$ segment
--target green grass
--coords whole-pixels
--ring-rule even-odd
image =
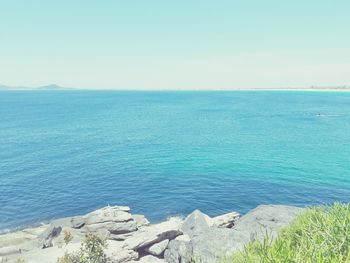
[[[267,263],[274,262],[278,263],[299,262],[333,263],[350,262],[350,204],[335,203],[334,205],[309,208],[296,219],[293,224],[281,231],[277,239],[273,240],[267,237],[261,242],[256,241],[247,245],[244,251],[236,254],[231,258],[226,259],[221,262],[226,263],[249,263],[254,262]]]

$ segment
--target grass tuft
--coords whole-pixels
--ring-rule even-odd
[[[246,246],[244,251],[236,254],[232,257],[221,261],[227,263],[251,263],[255,262],[266,263],[277,263],[281,262],[286,263],[290,262],[297,263],[301,262],[336,263],[350,262],[350,204],[335,203],[333,206],[322,206],[313,208],[309,208],[298,217],[293,224],[281,231],[277,239],[273,240],[267,237],[262,242],[256,241],[251,243]]]

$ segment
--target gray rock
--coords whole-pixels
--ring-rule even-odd
[[[97,232],[101,230],[102,229],[104,229],[115,235],[129,233],[137,230],[137,224],[135,221],[131,220],[130,221],[124,222],[107,222],[95,224],[87,225],[84,228],[85,231],[90,232]]]
[[[132,215],[133,220],[137,223],[137,227],[139,228],[143,226],[147,226],[151,224],[150,223],[144,215],[141,215],[136,214]]]
[[[135,235],[136,232],[129,232],[131,233],[121,234],[114,234],[110,233],[108,237],[108,239],[118,241],[123,241]]]
[[[90,213],[85,216],[84,215],[85,221],[85,225],[96,224],[108,222],[125,222],[133,219],[129,212],[130,208],[122,206],[109,206],[97,210]]]
[[[24,241],[16,245],[12,245],[8,246],[0,247],[0,256],[4,256],[5,258],[10,255],[13,255],[22,253],[38,248],[38,241],[36,240],[22,240]]]
[[[58,258],[63,256],[66,252],[69,253],[73,253],[77,252],[80,248],[81,247],[80,243],[71,243],[64,247],[65,248],[60,248],[56,246],[50,247],[45,249],[37,248],[20,254],[14,255],[8,257],[9,260],[8,263],[13,263],[18,262],[15,260],[21,259],[25,261],[23,262],[30,263],[50,263],[57,262]]]
[[[191,262],[193,255],[193,246],[191,240],[188,235],[182,235],[175,238],[176,239],[170,241],[164,253],[164,260],[169,263],[187,263]]]
[[[164,240],[158,243],[154,244],[146,249],[144,250],[152,255],[156,256],[160,256],[164,251],[166,249],[169,242],[169,240],[167,239]]]
[[[107,247],[105,250],[106,256],[112,261],[109,263],[117,263],[130,262],[130,261],[138,259],[139,256],[138,253],[132,250],[124,249],[122,246],[121,242],[108,240],[107,243]]]
[[[244,246],[249,240],[246,235],[227,228],[209,228],[208,230],[197,235],[191,238],[193,249],[193,254],[195,259],[200,259],[200,262],[207,263],[215,262],[220,260],[224,256],[228,256],[232,254],[236,251],[243,248]]]
[[[79,229],[85,225],[85,221],[84,217],[79,216],[71,218],[71,226],[74,228]]]
[[[197,210],[192,213],[183,221],[172,219],[166,222],[150,226],[147,219],[140,215],[130,215],[128,207],[109,207],[100,209],[85,216],[55,220],[51,224],[38,227],[0,235],[0,256],[10,259],[9,263],[19,255],[29,262],[55,262],[58,256],[63,256],[65,252],[79,251],[81,241],[85,238],[84,234],[90,230],[95,230],[97,234],[104,238],[109,238],[107,251],[113,262],[129,262],[133,260],[137,262],[165,262],[154,256],[142,256],[146,253],[163,256],[167,262],[182,263],[189,262],[193,258],[201,258],[201,262],[214,262],[224,256],[228,256],[241,249],[249,242],[256,239],[260,240],[265,237],[266,233],[271,237],[276,237],[280,228],[289,225],[303,209],[295,207],[270,205],[264,205],[258,207],[236,221],[236,214],[231,213],[211,218]],[[73,235],[73,239],[67,246],[64,241],[63,231],[68,231]],[[164,252],[164,245],[169,241]],[[122,240],[124,241],[115,241],[110,239]],[[180,235],[185,232],[189,235]],[[234,224],[233,228],[224,228],[229,227]]]
[[[66,246],[66,242],[65,237],[66,235],[70,235],[71,236],[71,240],[67,243],[82,243],[85,239],[85,233],[81,232],[80,229],[76,229],[69,227],[63,227],[62,230],[61,234],[57,237],[53,239],[52,244],[53,246],[62,247]]]
[[[221,215],[220,215],[210,219],[211,224],[210,225],[210,226],[226,228],[232,228],[239,218],[240,216],[240,214],[236,212],[232,212]]]
[[[196,210],[187,216],[181,227],[182,232],[186,234],[192,238],[192,237],[197,235],[208,230],[209,226],[208,222],[210,221],[210,218],[205,214],[198,210]]]
[[[247,243],[258,238],[260,241],[268,233],[270,237],[276,237],[277,231],[281,228],[289,225],[302,210],[301,208],[284,206],[276,206],[270,205],[268,206],[260,206],[250,212],[241,218],[232,229],[224,228],[219,228],[213,227],[196,235],[191,238],[193,246],[193,252],[195,257],[199,257],[204,263],[214,262],[225,256],[230,256],[235,252],[244,248]]]
[[[52,246],[53,245],[52,243],[53,239],[59,236],[62,230],[62,228],[61,226],[51,225],[39,236],[39,241],[41,249],[42,248],[47,248]]]
[[[242,232],[246,231],[250,233],[254,239],[257,238],[261,239],[267,234],[272,237],[276,237],[279,229],[290,224],[303,210],[302,208],[290,206],[278,205],[261,205],[256,208],[252,210],[236,222],[234,229],[238,231]]]
[[[162,259],[149,255],[142,257],[138,260],[140,261],[136,261],[135,263],[137,262],[142,263],[164,263],[166,262]]]
[[[64,227],[72,227],[71,225],[71,221],[72,217],[64,217],[66,218],[62,218],[54,219],[50,221],[50,225],[54,225]]]
[[[31,250],[39,247],[38,240],[38,236],[44,232],[49,226],[45,225],[34,228],[30,228],[22,230],[16,232],[12,232],[0,235],[0,256],[6,257],[12,254],[16,254]]]
[[[182,234],[180,227],[181,222],[175,219],[171,219],[171,220],[161,223],[144,227],[139,230],[132,236],[124,241],[124,246],[130,249],[135,250],[139,250],[140,248],[144,248],[160,242],[166,239],[170,240]]]

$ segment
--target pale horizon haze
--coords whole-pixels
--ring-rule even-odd
[[[85,1],[81,0],[39,1],[0,0],[0,84],[12,86],[24,86],[33,87],[55,83],[62,86],[92,89],[181,89],[224,89],[295,88],[315,86],[350,86],[350,1],[301,0],[289,1],[254,0],[246,1],[196,1],[168,1],[160,0],[138,1]]]

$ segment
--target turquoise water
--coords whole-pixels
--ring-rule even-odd
[[[288,204],[301,206],[350,200],[350,93],[284,92],[136,92],[41,91],[35,92],[5,91],[0,93],[0,229],[10,229],[38,223],[49,219],[84,213],[108,204],[130,205],[134,213],[144,213],[151,221],[156,222],[172,215],[184,215],[197,208],[209,214],[214,215],[234,210],[244,213],[257,205],[265,203]]]

